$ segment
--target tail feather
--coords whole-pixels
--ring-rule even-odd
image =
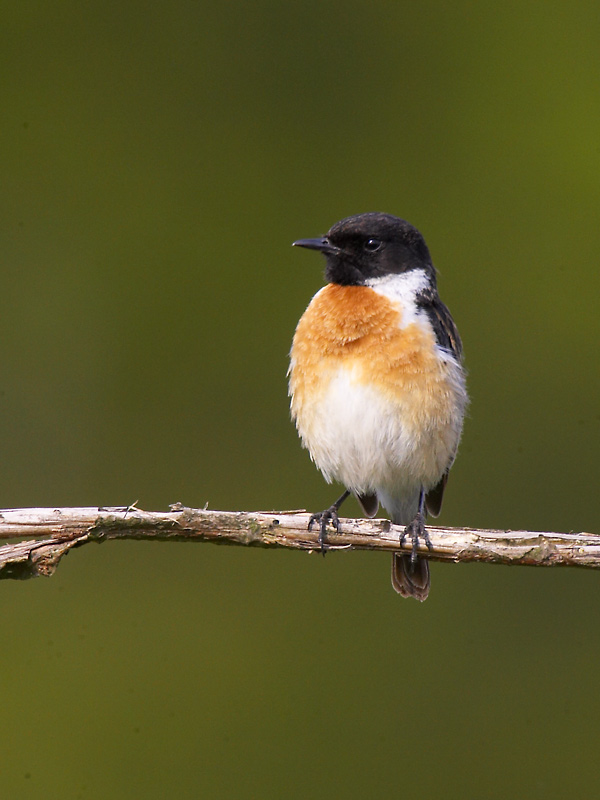
[[[392,553],[392,587],[403,597],[413,597],[422,602],[428,597],[430,586],[430,574],[428,561],[420,557],[415,564],[412,564],[410,556],[399,553]]]

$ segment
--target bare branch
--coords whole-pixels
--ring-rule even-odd
[[[307,531],[309,516],[305,511],[268,512],[230,512],[193,509],[175,503],[169,512],[146,512],[135,507],[119,508],[45,508],[0,510],[0,539],[17,539],[21,541],[0,545],[0,578],[23,579],[53,573],[62,557],[71,549],[92,541],[99,542],[111,539],[206,541],[222,544],[293,548],[310,551],[318,550],[318,530]],[[472,561],[539,566],[561,565],[600,568],[600,536],[595,534],[489,530],[428,526],[432,549],[421,546],[420,555],[435,560],[462,562]],[[402,549],[399,544],[402,528],[382,519],[372,520],[342,519],[339,533],[331,529],[327,536],[328,551],[352,549],[397,551],[403,549],[410,551],[411,544],[407,541]]]

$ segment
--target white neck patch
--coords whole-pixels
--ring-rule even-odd
[[[386,275],[382,277],[372,278],[364,282],[366,286],[400,306],[402,313],[402,328],[418,319],[422,319],[424,313],[418,307],[416,303],[416,295],[431,285],[431,279],[425,270],[416,269],[403,273]]]

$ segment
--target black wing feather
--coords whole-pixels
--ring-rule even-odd
[[[376,494],[357,494],[356,496],[367,517],[372,518],[376,515],[379,507],[379,502]]]
[[[432,286],[420,292],[416,299],[418,307],[422,308],[427,314],[435,334],[438,345],[453,354],[459,362],[462,355],[462,343],[456,326],[448,309],[440,299],[436,289]]]
[[[440,299],[435,286],[422,290],[417,297],[417,305],[426,312],[433,329],[438,345],[449,352],[460,362],[462,355],[462,343],[456,326],[448,309]],[[426,504],[428,512],[436,518],[439,514],[441,509],[444,491],[448,477],[448,470],[442,477],[436,486],[429,491],[426,496]]]

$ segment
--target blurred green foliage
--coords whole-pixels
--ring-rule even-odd
[[[596,3],[348,2],[56,2],[1,2],[2,132],[0,373],[1,501],[2,506],[127,504],[158,510],[175,501],[226,509],[323,508],[335,496],[301,449],[288,416],[285,371],[294,324],[322,280],[320,259],[290,250],[293,239],[318,235],[347,214],[379,209],[405,217],[423,231],[440,272],[440,289],[464,338],[472,403],[460,454],[451,477],[442,521],[448,525],[600,531],[595,504],[600,426],[598,354],[600,106],[598,60],[599,9]],[[580,571],[433,564],[433,592],[425,605],[400,600],[389,587],[388,558],[363,552],[321,558],[300,554],[172,544],[112,544],[71,553],[52,580],[2,584],[2,783],[7,797],[122,798],[318,798],[341,797],[547,798],[594,795],[599,711],[596,686],[600,636],[594,622],[599,576]]]

